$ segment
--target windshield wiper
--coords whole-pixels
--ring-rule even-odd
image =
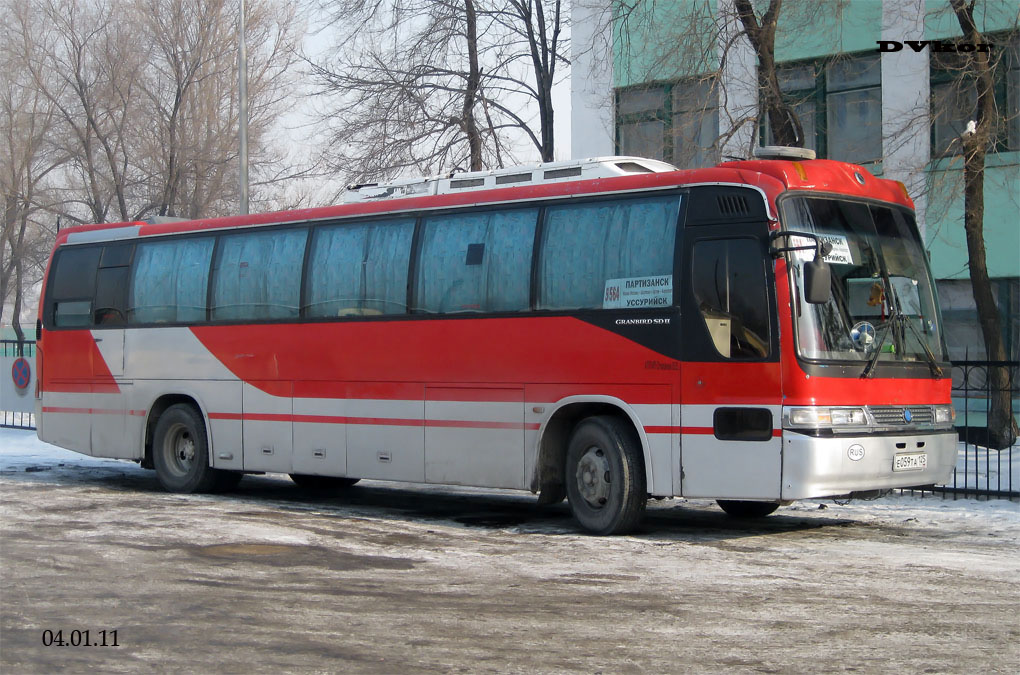
[[[873,354],[870,358],[860,377],[863,379],[872,377],[890,329],[893,326],[894,322],[898,320],[899,314],[895,306],[893,304],[890,316],[880,335],[876,337],[877,345]]]
[[[910,322],[908,316],[900,313],[894,303],[889,319],[883,329],[881,335],[876,339],[877,345],[874,353],[870,358],[860,377],[865,378],[872,378],[885,342],[890,329],[898,325],[902,331],[902,326],[906,326],[917,340],[923,351],[924,356],[932,376],[938,379],[943,377],[944,373],[925,341]]]
[[[906,325],[918,342],[922,349],[927,363],[932,376],[938,379],[943,377],[944,373],[927,344],[918,331],[904,314],[902,316],[901,323]]]

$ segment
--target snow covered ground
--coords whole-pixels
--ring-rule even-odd
[[[41,444],[30,431],[0,430],[0,671],[14,673],[85,672],[437,672],[794,672],[1020,672],[1017,580],[1020,576],[1020,506],[1016,502],[897,495],[866,503],[805,500],[753,524],[727,518],[713,503],[675,499],[650,502],[644,530],[632,536],[604,538],[581,535],[564,505],[539,509],[530,493],[366,482],[340,495],[308,495],[281,476],[246,477],[236,492],[225,495],[179,495],[160,492],[153,473],[128,462],[92,458]],[[117,630],[122,648],[58,649],[41,646],[44,630]]]
[[[978,518],[1002,536],[1010,536],[1020,543],[1020,504],[1002,499],[981,500],[931,494],[917,495],[893,493],[877,500],[836,503],[831,500],[806,500],[780,510],[779,514],[804,513],[825,509],[827,516],[850,517],[861,520],[896,520],[926,523],[936,521],[945,527],[964,526]],[[155,481],[153,472],[142,469],[132,462],[95,458],[59,448],[39,441],[33,431],[0,429],[0,475],[35,474],[32,479],[48,482],[52,481],[89,483],[98,476],[122,475],[129,484],[133,476]],[[1002,489],[1007,489],[1006,475],[999,479],[998,470],[1005,470],[1008,452],[1013,452],[1013,489],[1020,487],[1020,451],[1016,446],[1010,451],[988,453],[983,449],[976,453],[972,446],[966,451],[961,443],[960,466],[966,465],[973,474],[976,463],[980,468],[978,487],[985,487],[987,480],[994,487],[1000,479]],[[496,495],[527,500],[534,499],[529,494],[510,490],[491,490],[445,486],[397,484],[401,489],[424,493]],[[711,502],[700,503],[677,499],[649,503],[649,514],[673,508],[680,502],[696,509],[704,504],[711,508]],[[384,486],[393,484],[364,480],[363,485]],[[993,457],[991,465],[985,457]],[[996,455],[1002,456],[996,464]]]

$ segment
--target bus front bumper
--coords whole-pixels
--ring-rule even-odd
[[[854,492],[943,484],[948,480],[956,463],[958,439],[955,431],[906,435],[871,435],[819,437],[784,430],[783,441],[782,500],[789,500],[844,495]]]

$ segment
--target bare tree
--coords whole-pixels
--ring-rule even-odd
[[[147,192],[135,211],[140,215],[181,216],[191,218],[234,211],[237,200],[237,138],[238,118],[236,5],[226,0],[137,0],[138,21],[153,38],[151,61],[143,76],[140,93],[147,103],[147,118],[156,122],[138,137],[144,145],[139,159],[146,164],[142,182]],[[247,2],[246,33],[249,58],[249,137],[257,161],[254,169],[263,173],[276,160],[267,144],[269,128],[286,105],[292,78],[290,69],[295,59],[295,18],[293,10],[268,2]]]
[[[548,2],[544,0],[509,0],[505,3],[494,3],[487,11],[497,25],[502,26],[506,35],[505,41],[495,47],[501,57],[490,78],[488,105],[497,107],[527,133],[544,161],[552,161],[555,157],[554,112],[552,92],[558,66],[570,64],[563,53],[563,32],[567,23],[559,0]],[[505,89],[514,92],[524,91],[538,105],[539,127],[537,135],[530,124],[517,112],[500,103],[502,97],[496,94]],[[515,72],[516,61],[525,61],[531,72],[530,79]]]
[[[641,90],[641,83],[677,83],[673,88],[673,162],[679,166],[702,165],[723,154],[747,158],[757,143],[761,122],[767,123],[772,143],[804,146],[805,134],[793,100],[782,93],[775,55],[776,36],[795,34],[817,24],[820,14],[839,15],[847,0],[771,0],[767,3],[733,0],[714,2],[658,3],[653,0],[613,0],[597,21],[603,23],[596,32],[613,35],[613,52],[621,57],[616,62],[617,77]],[[719,127],[714,138],[709,139],[697,128],[702,118],[718,112]],[[590,56],[603,61],[612,57],[610,53]],[[710,147],[698,147],[694,140],[710,141]],[[720,79],[725,79],[732,85],[725,89],[719,86]],[[739,79],[741,87],[736,92],[732,84]]]
[[[502,166],[506,158],[515,155],[513,134],[522,132],[545,160],[554,156],[551,89],[557,66],[563,64],[563,18],[559,1],[399,0],[379,1],[347,0],[330,5],[335,26],[341,29],[335,50],[326,58],[311,64],[326,110],[322,115],[330,126],[327,163],[351,182],[391,177],[402,172],[435,173],[460,168],[480,169],[486,166]],[[537,104],[539,121],[537,130],[527,112],[529,99]]]
[[[25,5],[25,16],[40,19],[20,25],[19,40],[33,56],[24,63],[35,86],[55,106],[59,129],[57,135],[66,158],[63,174],[65,201],[58,213],[73,222],[98,222],[139,219],[152,215],[210,216],[236,211],[237,70],[236,4],[231,0],[92,0],[33,0]],[[278,0],[248,1],[250,127],[253,173],[269,180],[280,178],[280,161],[268,132],[287,105],[297,33],[294,12]],[[150,38],[138,40],[139,30]]]
[[[756,55],[759,96],[759,111],[768,121],[772,136],[777,144],[796,147],[803,147],[804,143],[803,127],[797,115],[785,99],[780,88],[775,57],[775,42],[776,32],[783,0],[770,0],[766,9],[758,16],[750,0],[735,0],[734,4],[740,21]]]
[[[13,26],[18,22],[28,20],[24,8],[9,0],[3,2],[4,12],[15,20],[0,29],[0,197],[3,201],[3,229],[0,241],[0,318],[7,300],[12,304],[11,323],[20,342],[24,337],[21,321],[26,289],[40,278],[50,235],[38,220],[51,197],[49,186],[52,175],[65,159],[50,141],[55,128],[56,111],[53,104],[34,87],[31,78],[21,65],[29,55],[22,51],[22,44]]]
[[[0,154],[0,189],[4,213],[0,267],[0,299],[14,303],[14,326],[20,337],[19,316],[27,291],[38,282],[55,233],[51,224],[61,218],[72,223],[132,220],[154,215],[212,216],[237,212],[237,4],[232,0],[0,0],[5,19],[0,30]],[[256,201],[275,202],[280,184],[296,173],[277,150],[272,131],[280,114],[289,107],[298,28],[294,11],[282,0],[247,0],[247,39],[249,47],[249,130]]]
[[[84,221],[102,222],[110,218],[125,220],[130,217],[128,206],[129,175],[128,142],[136,105],[134,88],[139,70],[147,57],[137,49],[139,42],[126,24],[117,23],[113,6],[106,2],[82,3],[71,0],[42,0],[28,5],[27,16],[36,15],[38,20],[31,24],[23,24],[20,37],[26,54],[32,55],[25,63],[36,88],[46,96],[56,109],[63,131],[64,151],[68,159],[66,169],[68,183],[78,183],[68,191],[68,214],[84,211],[79,218]]]
[[[964,228],[966,237],[971,285],[988,360],[1005,361],[1007,357],[1003,340],[1001,320],[994,298],[986,261],[984,233],[984,173],[987,151],[997,127],[1006,112],[997,110],[995,95],[994,61],[990,52],[977,50],[961,55],[963,59],[961,77],[975,89],[974,124],[961,136],[964,161]],[[996,448],[1008,447],[1017,440],[1017,420],[1013,417],[1009,386],[1009,372],[1007,367],[990,367],[988,374],[991,397],[986,440],[983,444]],[[950,0],[950,5],[963,33],[963,41],[973,45],[986,43],[975,19],[976,0]]]
[[[484,149],[493,150],[493,142],[485,142],[479,123],[478,102],[483,77],[479,60],[478,17],[473,0],[399,0],[369,3],[362,0],[347,0],[330,5],[334,28],[338,31],[337,44],[326,58],[310,63],[320,96],[330,97],[323,117],[330,129],[326,165],[355,183],[393,175],[406,169],[426,173],[456,166],[482,167]]]

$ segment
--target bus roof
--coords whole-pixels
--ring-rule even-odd
[[[137,221],[76,226],[64,229],[58,235],[55,244],[122,239],[193,231],[229,229],[247,226],[322,221],[361,216],[446,209],[474,204],[505,204],[519,201],[567,199],[593,195],[626,193],[710,184],[743,185],[760,191],[768,198],[770,214],[777,197],[785,191],[810,191],[890,202],[913,208],[913,204],[902,183],[875,177],[863,167],[831,160],[792,160],[760,159],[725,162],[713,168],[678,170],[663,162],[629,157],[609,157],[516,167],[504,170],[453,175],[443,178],[397,181],[390,186],[422,185],[429,181],[436,181],[425,193],[410,191],[406,194],[388,194],[381,198],[370,198],[371,191],[385,191],[387,185],[357,186],[361,196],[341,205],[191,220],[161,219],[155,222]],[[522,176],[525,172],[533,175],[530,181],[495,183],[502,176]],[[450,185],[457,181],[468,181],[462,190]],[[552,171],[553,180],[543,178]],[[578,166],[579,172],[566,170]]]

